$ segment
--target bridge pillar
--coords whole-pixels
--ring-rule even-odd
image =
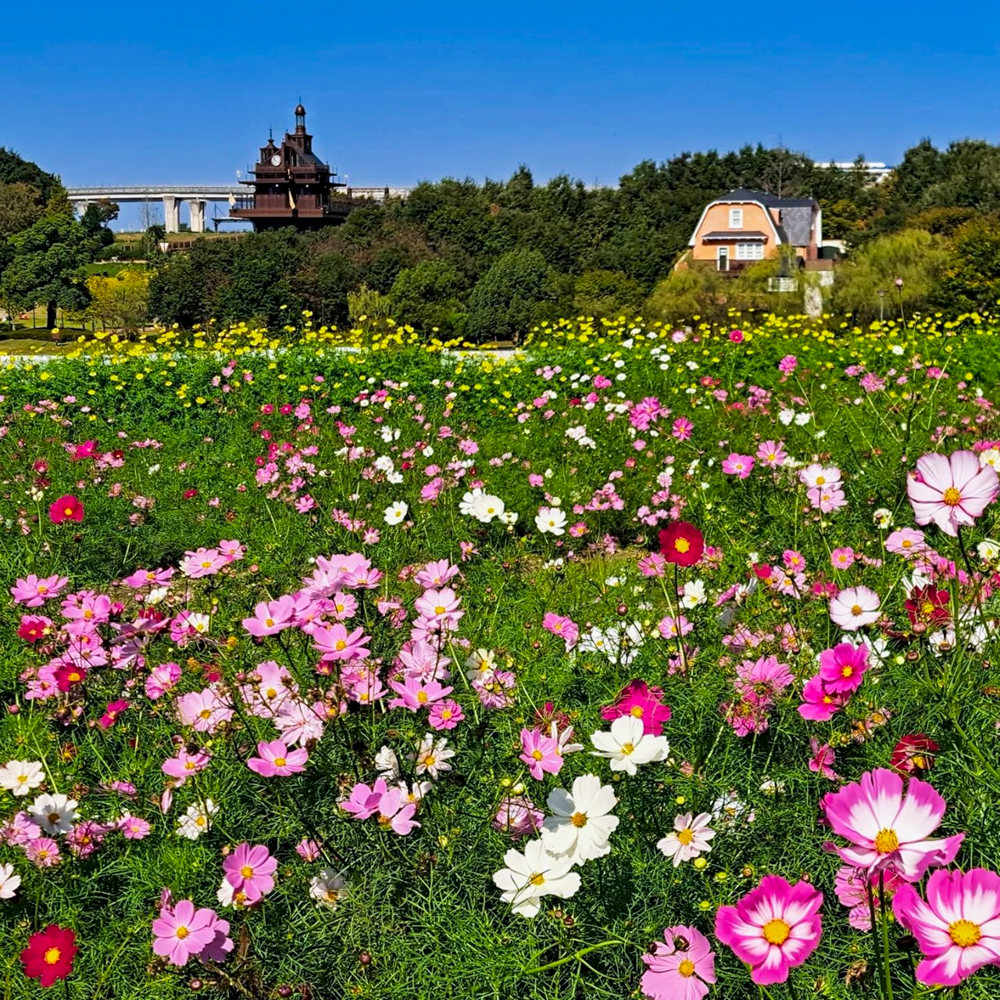
[[[78,211],[80,219],[82,219],[86,212],[89,206],[89,202],[77,202],[74,207]]]
[[[163,197],[165,228],[167,233],[175,233],[180,231],[180,223],[179,200],[176,196],[164,195]]]
[[[190,228],[192,233],[201,233],[205,232],[205,216],[206,200],[192,199],[189,200],[190,214]]]

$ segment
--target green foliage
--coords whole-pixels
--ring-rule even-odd
[[[671,322],[679,322],[695,317],[702,317],[711,320],[725,314],[725,286],[728,279],[721,276],[714,267],[693,266],[682,270],[675,271],[657,285],[646,304],[645,311],[653,318]]]
[[[4,184],[0,184],[0,239],[29,228],[42,218],[45,211],[38,188],[19,182]]]
[[[468,337],[476,343],[511,340],[516,343],[546,314],[545,305],[554,301],[550,269],[544,257],[536,251],[520,250],[503,255],[476,284],[469,301]]]
[[[135,333],[146,324],[149,314],[149,277],[145,271],[133,267],[123,269],[111,276],[93,276],[88,279],[87,286],[91,299],[88,312],[100,323],[102,328],[129,334]]]
[[[430,260],[399,272],[389,293],[393,315],[406,318],[406,323],[421,333],[434,333],[444,337],[460,334],[466,318],[466,307],[464,302],[469,290],[465,278],[454,266],[443,260]]]
[[[389,318],[392,311],[392,302],[389,297],[363,284],[355,291],[347,293],[347,300],[349,316],[352,323],[358,323],[365,319],[377,322]]]
[[[979,309],[995,310],[1000,300],[1000,217],[993,215],[972,219],[956,230],[952,244],[952,260],[947,268],[938,297],[940,303],[951,310],[968,311]]]
[[[890,315],[899,315],[901,309],[908,312],[925,308],[930,304],[949,260],[949,252],[945,239],[922,230],[907,230],[898,234],[880,237],[864,245],[839,269],[833,289],[833,302],[836,309],[869,318],[879,316],[883,309]]]
[[[39,203],[44,206],[51,206],[50,214],[56,214],[58,209],[68,206],[64,189],[60,180],[56,175],[46,172],[32,162],[25,160],[12,150],[0,146],[0,185],[13,184],[24,184],[36,189],[39,194]]]
[[[572,306],[574,314],[598,317],[608,317],[619,314],[636,315],[641,309],[645,296],[643,287],[639,282],[620,271],[595,270],[586,272],[574,281]]]

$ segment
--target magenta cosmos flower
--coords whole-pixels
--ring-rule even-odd
[[[772,875],[766,877],[734,906],[721,906],[716,915],[715,936],[730,947],[738,958],[751,966],[751,978],[756,984],[765,986],[786,981],[790,969],[801,965],[817,947],[821,936],[821,918],[818,912],[823,902],[822,894],[807,882],[799,881],[793,886],[781,877]]]
[[[210,908],[196,908],[190,900],[182,900],[171,909],[168,905],[161,908],[159,918],[153,921],[152,929],[155,936],[152,947],[155,954],[165,958],[170,963],[179,967],[185,965],[189,958],[202,952],[215,938],[216,913]]]
[[[880,599],[878,594],[864,586],[845,588],[830,600],[829,611],[832,621],[846,631],[855,631],[864,626],[874,624],[880,616]]]
[[[825,796],[820,805],[834,833],[852,842],[851,846],[833,848],[842,859],[855,867],[871,872],[891,867],[907,882],[919,881],[929,867],[947,865],[953,860],[964,838],[964,832],[942,839],[928,839],[930,834],[939,826],[946,810],[945,799],[928,783],[912,777],[908,782],[905,797],[903,777],[887,769],[877,769],[862,775],[861,779]]]
[[[868,647],[864,645],[855,646],[850,643],[841,643],[836,646],[822,651],[819,656],[821,684],[825,692],[834,695],[849,694],[858,689],[869,666],[868,659]]]
[[[267,742],[258,742],[257,749],[259,756],[250,758],[247,762],[248,768],[264,777],[287,776],[304,771],[309,752],[303,748],[290,749],[280,740]]]
[[[700,1000],[708,994],[710,984],[715,984],[714,953],[706,937],[697,928],[686,926],[675,926],[664,929],[665,943],[654,942],[652,954],[642,955],[648,970],[642,975],[641,986],[643,994],[655,1000]]]
[[[275,884],[272,876],[277,867],[277,861],[270,854],[266,846],[260,845],[252,847],[246,842],[236,848],[234,852],[224,859],[223,864],[226,880],[236,892],[243,893],[247,903],[254,903],[272,890]]]
[[[934,453],[925,454],[917,461],[916,474],[908,477],[907,490],[917,524],[924,525],[933,522],[946,534],[956,537],[959,527],[973,524],[1000,492],[1000,483],[996,470],[990,465],[981,466],[976,453],[961,449],[948,457]]]
[[[543,780],[545,773],[558,774],[563,764],[563,759],[557,739],[538,730],[521,729],[522,752],[519,759],[527,766],[534,780]]]
[[[925,985],[946,987],[955,986],[987,964],[1000,965],[1000,877],[992,871],[976,868],[967,872],[938,870],[930,876],[926,889],[926,903],[909,884],[899,887],[893,899],[893,911],[900,924],[915,936],[925,957],[917,966],[916,979]]]

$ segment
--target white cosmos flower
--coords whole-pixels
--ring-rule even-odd
[[[541,839],[526,843],[523,854],[512,848],[507,851],[504,857],[505,868],[494,873],[493,880],[496,886],[502,890],[501,897],[504,902],[511,903],[513,911],[526,918],[534,918],[540,910],[540,898],[546,895],[553,895],[564,899],[573,896],[580,887],[580,875],[571,871],[573,863],[569,858],[556,858],[547,851]]]
[[[571,793],[561,788],[553,790],[548,796],[547,805],[553,815],[545,818],[541,841],[549,852],[560,857],[568,856],[574,864],[581,864],[608,854],[610,850],[609,837],[619,824],[619,817],[608,815],[618,802],[611,785],[602,785],[597,775],[584,775],[574,780]]]
[[[415,760],[416,764],[415,773],[419,776],[425,774],[436,780],[441,772],[450,771],[453,767],[446,761],[455,756],[455,751],[447,747],[447,738],[435,739],[433,734],[428,733],[423,737],[415,755],[411,759]]]
[[[672,859],[675,868],[683,862],[689,861],[711,850],[710,840],[715,836],[715,831],[707,827],[712,817],[707,813],[702,813],[695,817],[690,813],[675,816],[674,829],[658,842],[656,846],[665,856]]]
[[[77,801],[57,792],[56,794],[42,794],[36,798],[26,812],[42,827],[43,831],[51,836],[67,833],[71,830],[78,815],[76,811]]]
[[[399,776],[399,762],[396,754],[389,746],[382,746],[376,755],[375,760],[375,766],[380,775],[388,781],[395,781]]]
[[[407,503],[403,501],[397,501],[385,509],[384,514],[384,519],[386,524],[391,525],[399,524],[405,519],[409,509]]]
[[[535,518],[535,523],[540,532],[560,536],[564,534],[567,521],[566,513],[555,507],[541,507]]]
[[[8,863],[0,864],[0,899],[10,899],[14,897],[17,889],[21,883],[21,878],[14,871],[14,866]]]
[[[597,749],[591,754],[609,759],[611,771],[624,771],[632,776],[636,774],[638,765],[665,760],[669,752],[669,745],[666,737],[645,734],[642,720],[629,716],[620,717],[612,722],[609,732],[597,731],[591,735],[591,741]]]
[[[44,781],[45,775],[42,763],[35,761],[30,762],[17,760],[11,760],[0,769],[0,787],[12,792],[16,796],[22,796],[27,795],[29,791],[35,789]]]
[[[688,609],[694,608],[705,602],[706,598],[705,585],[704,580],[700,579],[690,580],[684,584],[680,601],[681,606]]]
[[[341,874],[330,868],[325,868],[320,871],[318,875],[312,878],[310,884],[310,895],[319,905],[335,910],[339,902],[347,895],[347,881]]]
[[[504,512],[505,506],[502,500],[494,495],[486,494],[480,487],[469,492],[465,493],[459,507],[461,514],[471,516],[483,523],[490,523],[493,519],[501,516]]]
[[[980,558],[986,562],[991,562],[996,560],[1000,554],[1000,543],[990,539],[986,539],[977,544],[977,552]]]
[[[193,840],[197,839],[211,828],[212,821],[219,811],[219,807],[210,799],[206,799],[204,802],[190,806],[180,821],[176,832],[178,836]]]

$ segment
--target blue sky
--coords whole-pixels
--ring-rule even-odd
[[[891,163],[924,135],[941,144],[970,135],[1000,142],[1000,47],[995,6],[963,3],[947,10],[923,0],[794,4],[520,2],[329,4],[309,0],[89,5],[58,0],[42,5],[13,1],[5,6],[0,44],[0,141],[62,176],[65,183],[227,182],[252,161],[271,124],[278,135],[293,124],[292,109],[301,95],[318,152],[355,184],[408,184],[444,176],[506,177],[523,161],[540,180],[564,172],[590,183],[612,183],[641,159],[664,160],[684,150],[737,147],[746,142],[780,143],[820,159],[851,159],[859,153]]]

